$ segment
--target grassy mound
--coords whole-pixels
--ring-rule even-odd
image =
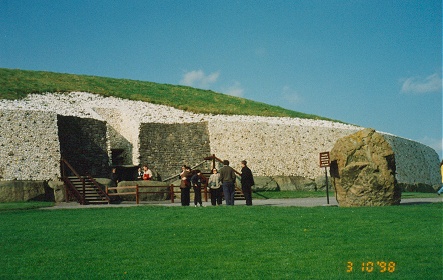
[[[151,82],[82,75],[67,74],[39,71],[34,71],[0,68],[0,99],[8,99],[12,100],[24,98],[29,93],[64,92],[71,92],[76,91],[93,93],[105,96],[112,96],[132,100],[137,100],[164,105],[191,112],[232,115],[248,115],[282,117],[294,117],[310,119],[327,120],[336,121],[327,118],[288,110],[278,106],[273,106],[263,103],[219,93],[209,90],[205,90],[184,86],[155,83]]]

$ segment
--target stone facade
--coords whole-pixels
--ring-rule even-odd
[[[181,166],[185,164],[191,166],[195,166],[202,162],[204,158],[210,155],[210,140],[206,121],[199,123],[166,124],[158,123],[143,123],[140,127],[140,162],[142,165],[146,164],[159,173],[163,179],[181,172]]]
[[[313,179],[323,174],[324,170],[320,168],[318,160],[320,152],[330,151],[337,139],[350,134],[358,130],[358,128],[350,129],[316,126],[289,125],[285,124],[269,122],[209,122],[209,129],[211,148],[211,153],[222,159],[229,159],[232,167],[236,169],[240,170],[240,161],[244,159],[248,161],[248,165],[256,176],[301,176]]]
[[[106,120],[108,133],[108,150],[111,152],[110,155],[116,165],[126,165],[139,164],[139,128],[140,125],[138,120],[135,120],[133,116],[117,109],[111,108],[102,108],[94,107],[93,110],[104,120]],[[117,152],[119,159],[115,158]],[[114,152],[114,157],[111,156]]]
[[[52,178],[56,178],[60,176],[60,147],[58,135],[57,117],[56,113],[37,111],[11,110],[0,110],[0,179],[5,180],[46,180]]]
[[[11,181],[0,181],[0,202],[32,201],[55,201],[54,193],[55,194],[54,190],[49,187],[46,181],[30,180],[15,180]]]
[[[229,160],[235,169],[240,170],[240,161],[246,159],[255,177],[279,178],[287,177],[294,178],[313,189],[319,189],[325,170],[319,167],[319,153],[331,150],[338,139],[363,128],[329,121],[249,116],[200,115],[182,111],[161,105],[113,98],[106,98],[86,93],[62,94],[30,95],[29,99],[14,101],[0,100],[0,180],[56,180],[60,175],[60,157],[67,158],[81,172],[87,172],[97,177],[108,177],[115,152],[119,152],[119,164],[131,165],[148,164],[164,179],[179,173],[182,164],[194,166],[202,162],[204,157],[214,154],[219,158]],[[399,184],[432,186],[436,187],[441,183],[438,154],[431,148],[419,143],[388,134],[383,134],[394,150],[397,168],[396,178]],[[281,189],[294,189],[283,178],[272,183]]]
[[[404,185],[414,185],[423,184],[431,186],[435,188],[439,187],[441,180],[440,181],[439,159],[438,154],[431,148],[420,143],[402,138],[394,135],[384,134],[384,137],[391,146],[395,153],[396,169],[396,178],[398,182]]]

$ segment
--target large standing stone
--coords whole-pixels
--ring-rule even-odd
[[[397,185],[395,174],[396,167],[394,153],[391,147],[381,134],[372,129],[365,129],[358,132],[340,139],[336,142],[330,154],[331,160],[331,176],[336,193],[337,201],[340,206],[375,206],[396,205],[400,204],[401,194],[400,188]]]

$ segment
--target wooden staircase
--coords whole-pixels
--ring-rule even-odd
[[[75,188],[79,193],[83,195],[84,198],[82,202],[78,201],[79,203],[84,204],[109,204],[111,200],[107,196],[105,192],[96,184],[92,178],[85,176],[78,177],[74,176],[70,176],[65,179],[69,180],[71,186]]]
[[[235,187],[235,191],[234,198],[236,200],[245,200],[244,194],[243,193],[241,189],[237,187]]]
[[[61,158],[62,175],[62,179],[64,183],[67,195],[66,196],[66,200],[67,202],[73,199],[79,203],[83,205],[88,204],[107,204],[111,203],[111,199],[97,182],[95,179],[88,175],[86,176],[80,176],[69,163],[65,160]],[[70,170],[71,176],[66,175]]]

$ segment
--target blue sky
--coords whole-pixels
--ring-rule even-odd
[[[442,156],[442,1],[375,0],[243,1],[220,0],[192,1],[132,1],[90,0],[86,1],[0,0],[0,67],[124,78],[170,84],[180,84],[217,91],[306,113],[319,115],[379,130],[424,143],[434,148]]]

